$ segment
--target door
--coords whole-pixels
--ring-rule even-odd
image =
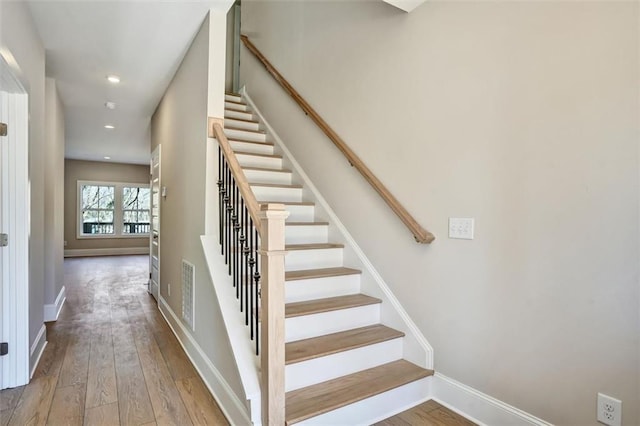
[[[6,135],[3,125],[0,134],[0,343],[0,389],[15,387],[29,382],[29,262],[29,214],[30,208],[28,170],[28,94],[0,51],[0,122],[6,124]]]
[[[157,301],[158,297],[160,278],[160,203],[161,198],[160,163],[161,158],[160,153],[161,147],[159,146],[152,152],[151,165],[151,180],[150,184],[151,190],[151,218],[150,241],[150,273],[149,286],[148,290]]]

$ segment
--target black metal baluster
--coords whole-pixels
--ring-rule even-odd
[[[245,314],[245,325],[249,326],[249,320],[251,313],[249,307],[249,303],[250,295],[249,288],[246,284],[246,276],[248,272],[247,258],[248,246],[247,248],[248,226],[248,210],[245,205],[243,213],[243,234],[245,239],[243,247],[243,253],[242,253],[244,269],[243,280],[243,284],[245,285],[244,300],[244,304],[246,309]]]
[[[255,320],[258,316],[258,313],[256,309],[257,305],[258,304],[254,304],[254,295],[257,290],[253,283],[253,278],[255,262],[254,256],[255,252],[255,242],[253,228],[253,221],[250,217],[249,222],[250,226],[249,233],[249,244],[248,263],[249,267],[248,284],[250,288],[250,307],[253,318],[251,322],[251,328],[250,332],[252,341],[254,338],[254,324]]]
[[[240,312],[244,312],[247,306],[244,302],[244,294],[248,291],[244,286],[242,278],[244,271],[244,263],[242,260],[242,251],[244,248],[244,244],[245,238],[242,227],[244,218],[244,213],[246,210],[244,206],[244,198],[240,197],[240,210],[238,210],[238,254],[237,252],[238,260],[238,285],[240,288]]]
[[[223,184],[222,178],[223,172],[223,157],[221,148],[219,145],[218,154],[218,173],[218,179],[217,183],[219,194],[219,242],[222,250],[222,240],[223,218],[222,212],[223,206],[222,186]]]
[[[227,182],[225,195],[226,203],[226,227],[225,231],[226,245],[225,261],[228,266],[228,272],[230,276],[231,270],[230,248],[231,242],[230,233],[231,205],[231,187],[232,185],[231,172],[229,167],[227,167]]]
[[[259,306],[260,288],[259,284],[260,278],[259,267],[258,248],[259,242],[258,235],[258,231],[255,227],[254,233],[256,245],[255,254],[256,261],[255,266],[256,264],[256,269],[254,274],[255,288],[255,304],[258,308]],[[257,328],[258,326],[258,317],[257,315],[255,320],[256,326],[256,355],[259,355],[259,333]]]

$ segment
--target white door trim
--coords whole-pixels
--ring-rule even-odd
[[[28,384],[30,351],[29,344],[29,241],[30,219],[30,192],[28,160],[29,133],[28,96],[25,89],[10,66],[3,51],[0,55],[0,121],[8,123],[8,135],[0,139],[2,154],[2,197],[0,204],[1,223],[3,228],[1,232],[9,235],[9,245],[0,251],[3,260],[2,281],[2,314],[1,333],[2,341],[9,343],[9,354],[0,358],[0,389]]]
[[[150,275],[149,278],[148,291],[158,302],[159,298],[160,278],[160,252],[161,248],[160,241],[160,222],[161,218],[160,209],[163,196],[161,182],[161,147],[159,144],[153,151],[151,155],[150,166],[151,178],[150,182],[151,196],[151,218],[149,248],[149,259],[150,263],[149,268]]]

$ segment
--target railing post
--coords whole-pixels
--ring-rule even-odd
[[[261,235],[261,339],[262,407],[262,424],[266,426],[281,426],[285,424],[285,383],[284,379],[285,359],[285,331],[284,322],[285,318],[284,287],[285,271],[284,267],[285,247],[285,220],[289,215],[283,204],[262,204],[259,212]]]

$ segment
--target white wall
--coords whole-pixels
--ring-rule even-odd
[[[44,239],[45,233],[44,214],[45,186],[44,188],[45,153],[45,52],[26,3],[22,2],[0,2],[0,47],[11,52],[28,83],[30,120],[29,129],[29,169],[31,200],[31,224],[29,248],[30,276],[29,290],[30,294],[29,307],[30,322],[29,327],[29,341],[32,345],[43,325],[44,287]],[[36,359],[31,359],[31,367],[35,363]],[[38,350],[33,355],[38,356]]]
[[[239,398],[244,401],[244,394],[221,315],[220,310],[204,257],[200,239],[205,232],[205,189],[208,101],[210,79],[209,70],[209,21],[207,17],[152,117],[151,128],[152,149],[161,144],[161,184],[167,188],[167,197],[161,201],[161,271],[160,296],[167,301],[172,310],[180,317],[182,312],[181,263],[183,259],[195,265],[195,328],[192,335],[205,354]],[[217,91],[222,94],[224,87],[224,62],[218,77]],[[225,13],[215,21],[224,23],[227,18]],[[180,339],[184,341],[189,340],[177,329]],[[169,283],[172,287],[170,296],[168,289]]]
[[[45,269],[44,304],[53,304],[63,286],[64,275],[63,271],[64,229],[64,157],[65,135],[64,109],[58,93],[55,80],[51,78],[46,78],[45,85],[45,135],[46,139],[45,154],[45,221]]]
[[[242,2],[242,29],[275,66],[346,141],[409,210],[438,239],[430,246],[417,245],[402,224],[349,164],[244,48],[241,58],[241,78],[249,92],[434,347],[437,371],[551,422],[568,425],[595,425],[596,393],[600,391],[624,400],[624,425],[640,424],[639,287],[639,11],[637,2],[427,2],[408,15],[382,2],[264,2]],[[447,239],[448,217],[476,217],[476,235],[473,241]]]

